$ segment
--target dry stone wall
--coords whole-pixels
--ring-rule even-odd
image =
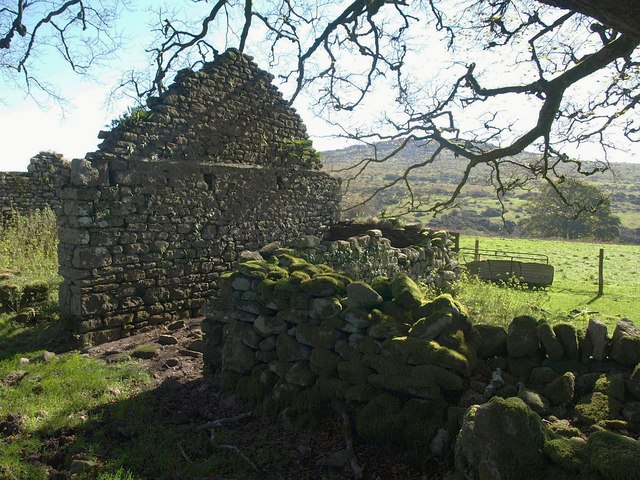
[[[377,276],[383,275],[392,277],[399,273],[405,273],[414,278],[419,278],[427,283],[442,287],[456,279],[461,269],[451,248],[453,244],[446,231],[426,232],[412,239],[416,243],[402,248],[394,247],[389,239],[384,236],[381,230],[371,229],[362,234],[341,240],[323,240],[314,236],[307,236],[297,239],[292,244],[296,254],[313,263],[325,263],[348,274],[353,278],[370,281]]]
[[[69,168],[69,163],[63,159],[62,155],[50,152],[42,152],[30,159],[27,172],[0,172],[0,212],[2,224],[7,223],[15,211],[23,215],[38,209],[49,208],[55,209],[60,203],[56,193],[56,177]]]
[[[338,218],[340,181],[314,169],[313,159],[297,147],[307,139],[303,123],[293,109],[289,108],[270,82],[271,76],[259,70],[250,58],[231,50],[198,72],[181,71],[174,85],[150,103],[149,111],[133,113],[107,134],[100,150],[72,162],[70,170],[59,181],[59,193],[63,203],[58,216],[60,272],[64,279],[60,289],[60,305],[85,343],[104,342],[178,317],[198,315],[204,302],[217,291],[219,275],[231,269],[241,252],[275,241],[289,242],[302,235],[321,234]]]
[[[234,273],[225,276],[222,296],[208,306],[202,328],[205,333],[205,373],[231,392],[241,395],[253,411],[301,422],[339,410],[353,414],[359,439],[406,452],[407,459],[419,465],[435,456],[453,457],[461,478],[523,478],[523,467],[527,478],[585,478],[604,479],[633,478],[640,466],[638,441],[632,439],[640,429],[640,331],[630,320],[621,320],[610,336],[604,323],[593,318],[585,331],[565,322],[553,325],[527,316],[515,318],[508,328],[470,323],[465,308],[446,294],[428,301],[405,273],[392,278],[378,277],[369,284],[354,280],[324,265],[316,265],[283,252],[264,259],[242,263]]]

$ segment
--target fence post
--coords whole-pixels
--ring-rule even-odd
[[[476,237],[475,242],[474,261],[479,261],[479,256],[480,258],[479,251],[479,238],[478,240]]]
[[[598,277],[598,297],[602,296],[603,295],[604,283],[603,268],[604,264],[604,248],[601,248],[599,252],[599,256]]]

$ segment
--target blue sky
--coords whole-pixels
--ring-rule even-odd
[[[93,71],[93,78],[84,78],[76,76],[58,63],[52,62],[42,64],[42,73],[62,87],[60,92],[69,102],[63,111],[54,103],[39,105],[19,91],[11,90],[0,81],[1,97],[7,103],[0,105],[0,143],[2,150],[0,161],[0,171],[25,171],[31,157],[43,150],[51,150],[61,153],[68,159],[83,157],[86,153],[95,150],[99,141],[96,134],[127,109],[128,104],[122,101],[108,104],[108,95],[124,70],[145,65],[144,49],[151,40],[147,23],[153,18],[148,6],[157,7],[161,3],[154,0],[134,0],[121,14],[118,26],[122,34],[130,40],[123,49],[111,58],[104,66]],[[300,97],[295,106],[303,118],[316,147],[321,150],[342,147],[345,143],[327,138],[330,133],[328,127],[313,115],[306,105],[304,97]],[[371,116],[366,110],[357,116],[357,121],[366,121],[373,117],[373,111],[393,98],[393,93],[382,91],[371,102]],[[444,49],[431,48],[420,53],[420,62],[431,67],[443,59]],[[169,3],[189,6],[191,14],[197,15],[196,8],[207,10],[212,7],[210,3],[195,4],[173,0]],[[514,116],[523,117],[536,114],[528,112],[520,105],[504,105],[505,109],[512,109]],[[613,161],[640,161],[638,154],[624,154],[612,157]],[[592,153],[585,149],[574,154],[584,157],[597,157],[597,153]],[[256,54],[249,49],[248,54]]]

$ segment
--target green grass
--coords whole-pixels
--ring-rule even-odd
[[[83,357],[77,354],[58,356],[47,362],[32,362],[22,365],[19,360],[22,355],[35,356],[35,352],[23,353],[11,359],[0,361],[0,381],[3,385],[0,391],[0,421],[6,419],[9,414],[18,415],[23,419],[24,427],[19,434],[3,439],[0,451],[0,478],[32,480],[49,478],[47,463],[60,454],[60,445],[52,439],[70,437],[89,423],[99,421],[101,413],[95,407],[121,401],[137,392],[148,380],[136,365],[128,364],[109,366],[98,360]],[[91,452],[86,451],[86,456],[91,458]]]
[[[598,317],[612,325],[623,316],[640,323],[639,309],[640,289],[640,246],[561,241],[557,240],[514,239],[479,237],[480,249],[486,249],[543,254],[549,256],[549,263],[554,266],[554,284],[543,292],[535,291],[518,290],[522,303],[532,305],[532,312],[538,312],[537,316],[547,316],[553,318],[573,318],[583,321],[590,316]],[[604,295],[598,298],[598,257],[600,248],[604,248]],[[461,247],[473,248],[477,237],[461,236]],[[492,285],[481,296],[501,295],[500,287]]]

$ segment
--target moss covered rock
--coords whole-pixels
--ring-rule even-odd
[[[346,285],[347,300],[349,307],[360,309],[371,309],[380,306],[383,302],[382,296],[373,288],[364,282],[356,281]]]
[[[408,328],[390,315],[387,315],[378,310],[373,310],[371,313],[371,323],[368,330],[368,334],[375,339],[383,340],[403,335],[407,332]]]
[[[572,402],[575,391],[575,385],[576,381],[575,376],[572,372],[568,372],[550,382],[544,389],[543,393],[549,400],[552,405],[556,405],[565,406]]]
[[[404,424],[402,416],[402,403],[396,396],[386,393],[382,393],[372,400],[359,411],[356,416],[356,432],[363,439],[369,442],[379,445],[386,445],[393,446],[402,441]]]
[[[403,273],[399,273],[391,282],[391,289],[394,301],[401,307],[412,311],[424,303],[424,297],[422,292],[414,281],[407,275]]]
[[[592,425],[603,421],[617,419],[620,415],[622,404],[614,398],[601,392],[595,392],[581,398],[575,407],[575,412],[577,420],[580,424],[587,425]]]
[[[576,472],[584,469],[587,459],[587,453],[586,442],[580,439],[555,438],[545,442],[543,449],[546,456],[554,463],[564,470]]]
[[[256,364],[255,351],[251,348],[245,345],[240,339],[233,337],[228,337],[223,344],[222,355],[223,367],[225,368],[241,374],[248,374]]]
[[[597,379],[593,387],[593,392],[601,392],[621,402],[623,402],[625,398],[625,380],[623,374],[603,374]]]
[[[632,373],[629,377],[626,382],[627,389],[636,400],[640,400],[640,364],[637,364],[634,369]]]
[[[408,337],[395,337],[384,342],[384,346],[401,362],[413,365],[435,365],[455,371],[466,377],[471,374],[471,365],[468,359],[462,354],[456,351],[443,346],[433,341],[429,341]]]
[[[276,349],[279,360],[289,362],[307,359],[310,355],[310,349],[306,349],[296,341],[296,339],[286,334],[282,334],[277,337],[276,344]]]
[[[384,301],[391,301],[393,298],[393,294],[391,288],[391,282],[389,278],[385,276],[377,276],[372,279],[371,283],[371,287],[382,297]]]
[[[637,441],[611,432],[604,431],[594,433],[588,438],[587,449],[590,467],[600,473],[606,480],[630,480],[638,478],[640,470],[640,446]]]
[[[323,297],[319,298],[313,298],[309,305],[309,316],[311,319],[320,320],[335,318],[340,316],[342,310],[342,306],[339,300],[334,297]]]
[[[346,290],[345,288],[344,277],[333,274],[321,274],[313,277],[300,283],[301,289],[313,296],[318,297],[327,297],[345,294]]]
[[[338,377],[343,381],[354,385],[359,384],[363,385],[367,383],[369,376],[374,373],[372,369],[368,367],[361,362],[353,361],[350,362],[340,361],[337,366],[338,373]]]
[[[315,384],[318,377],[316,374],[311,371],[308,361],[299,361],[294,363],[292,367],[286,372],[285,376],[286,382],[303,387],[309,387]]]
[[[609,354],[611,359],[625,365],[634,366],[640,363],[640,331],[633,322],[627,319],[623,319],[617,324],[612,337]]]
[[[337,330],[327,328],[309,323],[302,323],[296,327],[295,337],[297,341],[303,344],[308,345],[314,348],[330,349],[334,349],[336,342],[339,338]]]
[[[515,397],[506,399],[495,397],[483,405],[474,405],[468,410],[463,419],[463,423],[455,447],[455,464],[457,472],[465,478],[476,479],[535,479],[546,480],[553,477],[560,469],[550,465],[543,452],[544,443],[552,438],[550,432],[546,429],[541,420],[521,399]]]
[[[311,370],[317,375],[327,377],[333,376],[336,372],[338,363],[341,360],[338,354],[330,350],[319,348],[314,348],[311,352],[309,360],[310,364],[309,365]]]

